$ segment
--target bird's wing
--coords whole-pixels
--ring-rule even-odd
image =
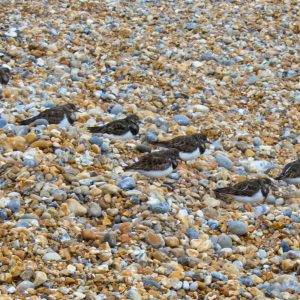
[[[300,177],[300,160],[299,160],[289,163],[284,167],[282,172],[278,178],[279,179],[289,178],[293,178]]]
[[[125,120],[116,120],[102,126],[93,127],[89,127],[89,131],[97,133],[103,133],[109,134],[122,135],[126,133],[129,129],[128,124]]]
[[[247,196],[251,196],[257,192],[260,188],[258,181],[254,180],[247,180],[249,181],[245,181],[241,182],[229,187],[217,189],[215,191],[218,193],[229,194],[234,195]]]
[[[130,166],[126,167],[126,170],[142,170],[147,171],[160,170],[164,170],[171,166],[171,161],[168,159],[164,157],[160,156],[155,156],[147,155],[143,157],[139,161]]]

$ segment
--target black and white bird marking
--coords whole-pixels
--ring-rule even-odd
[[[300,184],[300,159],[297,160],[289,163],[283,168],[283,169],[280,175],[276,178],[274,179],[279,180],[283,180],[290,184]]]
[[[75,112],[79,111],[75,108],[75,104],[69,104],[71,103],[63,105],[54,107],[46,110],[31,118],[24,120],[19,123],[22,125],[28,125],[39,119],[43,119],[47,120],[49,124],[57,124],[61,127],[68,127],[72,125],[76,119]]]
[[[99,133],[109,138],[116,139],[121,139],[126,140],[131,139],[139,133],[139,119],[137,115],[133,114],[130,115],[123,119],[119,119],[106,124],[102,126],[90,127],[88,127],[88,130],[92,133],[98,134]]]
[[[268,195],[270,190],[270,186],[275,186],[272,180],[268,178],[261,178],[259,179],[253,179],[244,181],[231,186],[214,190],[217,195],[226,195],[230,196],[234,200],[239,202],[248,203],[253,203],[261,201],[265,199]]]
[[[9,68],[4,66],[0,66],[0,83],[3,85],[7,85],[10,79],[10,70]]]
[[[177,149],[179,152],[179,157],[180,159],[185,161],[194,160],[204,153],[206,149],[206,145],[204,144],[208,141],[207,140],[206,136],[202,134],[190,134],[192,135],[179,136],[172,139],[171,140],[155,142],[153,144],[157,145],[164,148],[170,148]]]
[[[179,159],[179,154],[178,150],[174,149],[167,149],[169,150],[156,151],[148,154],[141,157],[139,161],[131,165],[124,168],[125,171],[135,171],[145,176],[153,178],[158,178],[166,176],[172,173],[176,169],[178,164],[177,160]]]

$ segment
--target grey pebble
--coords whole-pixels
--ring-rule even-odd
[[[115,247],[117,243],[116,240],[115,234],[111,233],[107,233],[104,235],[104,239],[110,246],[111,247]]]
[[[103,143],[103,139],[99,137],[95,136],[92,136],[89,141],[91,144],[95,144],[99,146],[100,147],[101,147]]]
[[[8,218],[8,215],[6,211],[4,210],[0,210],[0,219],[5,220]]]
[[[25,166],[29,168],[33,168],[38,166],[39,163],[38,162],[35,158],[30,158],[32,159],[26,158],[23,160],[24,166]]]
[[[221,281],[226,281],[228,280],[228,276],[220,272],[212,272],[211,274],[213,278],[214,278]]]
[[[259,137],[254,137],[253,140],[254,147],[255,145],[257,147],[262,145],[262,143]]]
[[[168,203],[169,202],[160,202],[152,204],[151,204],[149,208],[152,212],[156,213],[160,213],[162,214],[166,213],[170,211],[170,207]]]
[[[102,210],[98,203],[94,202],[91,202],[89,205],[88,211],[88,215],[92,217],[100,217],[102,214]]]
[[[180,174],[175,172],[173,174],[172,172],[169,176],[169,178],[170,178],[174,180],[178,180],[180,178]]]
[[[262,249],[260,249],[257,251],[257,255],[260,259],[264,259],[268,257],[266,256],[268,256],[266,251]]]
[[[160,289],[160,284],[154,280],[148,279],[144,279],[143,282],[144,287],[155,287],[156,289]]]
[[[192,291],[196,291],[197,290],[199,285],[198,282],[192,282],[190,285],[189,289]]]
[[[32,225],[28,222],[23,220],[20,220],[16,222],[15,227],[20,228],[30,228],[31,226]]]
[[[28,125],[22,125],[24,126],[20,126],[16,127],[16,135],[19,136],[23,136],[29,133],[30,130],[30,126]]]
[[[146,141],[150,143],[156,142],[157,140],[158,133],[153,131],[147,131],[145,134]]]
[[[136,300],[142,300],[142,297],[136,289],[137,288],[131,288],[127,293],[127,295],[125,295],[129,298],[127,299]]]
[[[188,227],[187,234],[190,239],[198,239],[200,235],[200,234],[197,230],[192,227],[190,227],[189,229]]]
[[[265,215],[270,211],[270,207],[267,205],[262,205],[255,207],[254,212],[255,216],[259,217],[260,216]]]
[[[61,256],[58,253],[54,252],[49,252],[45,254],[44,254],[42,258],[43,260],[56,261],[60,261],[62,260]]]
[[[178,115],[173,116],[173,121],[177,122],[179,125],[186,126],[190,123],[190,119],[186,116],[182,114]]]
[[[111,109],[110,113],[115,115],[119,115],[118,114],[123,112],[124,110],[123,106],[119,104],[117,104]]]
[[[215,141],[210,145],[212,146],[214,150],[222,150],[223,149],[223,145],[221,141],[219,140]]]
[[[247,225],[244,223],[240,221],[229,221],[228,224],[228,228],[231,233],[238,235],[243,235],[247,234],[248,230]]]
[[[231,237],[225,234],[221,234],[218,238],[218,243],[221,247],[222,248],[232,248],[232,241]]]
[[[25,280],[21,282],[17,285],[16,289],[17,287],[17,290],[22,290],[33,289],[35,288],[33,283],[31,281]]]
[[[67,198],[67,193],[63,190],[58,189],[56,190],[52,193],[51,194],[54,199],[54,200],[59,201],[65,201]]]
[[[6,126],[7,124],[7,120],[0,118],[0,128],[2,128]]]
[[[103,142],[103,144],[101,146],[101,150],[104,152],[108,152],[109,150],[110,143],[108,142]]]
[[[233,162],[225,155],[221,153],[217,153],[215,159],[216,157],[217,164],[221,167],[225,168],[229,170],[233,167]]]
[[[8,202],[8,203],[6,207],[12,211],[14,213],[19,211],[20,207],[20,200],[16,198],[12,199]]]
[[[136,187],[136,183],[133,177],[129,177],[129,176],[127,177],[123,177],[119,180],[118,184],[118,188],[119,187],[124,190],[126,191],[134,189]]]
[[[266,202],[270,204],[275,204],[276,200],[275,196],[274,196],[271,194],[269,194],[266,199]]]

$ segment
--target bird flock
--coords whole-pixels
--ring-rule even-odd
[[[138,161],[124,168],[124,171],[134,171],[148,177],[155,178],[165,177],[173,172],[177,168],[179,160],[188,161],[193,161],[205,152],[208,141],[206,135],[199,133],[180,136],[164,141],[152,142],[153,146],[164,148],[164,150],[154,151],[140,157]],[[283,169],[280,175],[274,179],[266,177],[247,180],[238,183],[227,187],[215,189],[214,191],[217,197],[229,197],[236,201],[247,203],[252,203],[260,201],[267,197],[271,188],[277,186],[276,180],[283,180],[290,184],[300,184],[300,159],[287,164]],[[126,118],[118,119],[101,126],[90,127],[86,128],[93,134],[100,134],[108,138],[113,139],[127,140],[137,137],[139,130],[139,117],[135,114],[129,114]],[[74,104],[69,103],[44,110],[37,115],[19,122],[20,125],[28,125],[36,122],[42,118],[49,124],[57,124],[61,127],[67,127],[72,125],[76,120],[76,112],[79,111]],[[0,69],[0,83],[6,85],[9,81],[10,69],[2,66]]]

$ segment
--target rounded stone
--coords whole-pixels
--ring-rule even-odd
[[[186,116],[182,114],[178,115],[173,116],[173,121],[174,121],[180,125],[185,126],[189,125],[190,121],[190,119]]]
[[[198,239],[200,235],[200,233],[195,229],[191,227],[192,228],[188,228],[187,233],[188,237],[191,239]]]
[[[221,247],[222,248],[232,248],[232,240],[229,236],[225,234],[221,234],[218,238],[218,243]]]
[[[119,115],[118,114],[123,112],[124,110],[123,106],[119,104],[117,104],[111,109],[110,113],[115,115]]]
[[[169,203],[167,202],[159,202],[157,203],[151,204],[149,207],[150,210],[155,213],[159,213],[163,214],[169,212],[170,208]]]
[[[20,207],[20,200],[16,198],[12,199],[8,202],[8,203],[6,207],[12,211],[14,213],[19,211]]]
[[[51,252],[44,254],[42,258],[44,260],[54,261],[58,261],[62,260],[61,256],[58,253],[54,252]]]
[[[244,222],[238,221],[229,221],[228,224],[228,228],[231,233],[238,235],[246,235],[248,231],[248,227],[247,226]]]
[[[120,179],[118,183],[118,187],[119,187],[124,190],[126,191],[134,189],[136,187],[136,183],[133,177],[131,177],[127,176],[129,177],[124,177]]]
[[[225,155],[221,153],[217,153],[215,158],[216,158],[217,163],[219,166],[229,170],[232,169],[233,165],[233,163],[230,158],[229,158]]]
[[[89,205],[88,211],[88,215],[92,217],[96,217],[96,218],[101,216],[102,214],[102,210],[98,203],[94,202],[91,202]]]
[[[2,128],[6,126],[7,124],[7,120],[0,118],[0,128]]]
[[[101,147],[103,143],[103,139],[99,137],[95,136],[92,136],[89,141],[92,145],[93,144],[100,146],[98,147]]]

